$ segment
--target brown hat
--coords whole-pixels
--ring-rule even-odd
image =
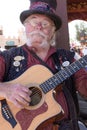
[[[61,27],[62,23],[61,19],[60,18],[56,13],[56,10],[57,4],[56,0],[31,0],[30,3],[31,1],[30,6],[31,7],[27,10],[23,11],[20,15],[20,19],[22,23],[24,22],[26,18],[33,14],[39,13],[37,14],[43,14],[50,18],[52,20],[53,20],[56,27],[56,31],[57,30]]]

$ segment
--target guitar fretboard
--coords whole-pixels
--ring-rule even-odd
[[[56,88],[56,86],[57,86],[62,83],[62,82],[68,78],[76,72],[82,68],[84,68],[87,64],[87,55],[85,55],[85,56],[74,62],[68,66],[61,70],[46,81],[41,84],[40,87],[44,93],[46,93],[50,91],[52,89]]]

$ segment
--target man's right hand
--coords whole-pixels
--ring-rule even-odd
[[[31,92],[28,87],[25,86],[20,84],[13,84],[5,83],[1,83],[0,86],[0,96],[3,96],[4,97],[18,107],[23,108],[26,106],[29,106],[29,102],[32,100],[30,98]]]

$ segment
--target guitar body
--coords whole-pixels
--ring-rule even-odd
[[[44,94],[39,86],[42,83],[47,80],[54,75],[45,67],[41,65],[36,65],[34,66],[33,66],[26,71],[19,77],[18,78],[6,83],[20,83],[26,86],[27,87],[31,88],[35,88],[39,90],[41,97],[39,103],[32,105],[27,108],[23,109],[22,110],[18,108],[13,104],[12,103],[7,101],[9,107],[13,115],[17,122],[17,124],[13,129],[9,122],[4,119],[0,110],[0,130],[36,130],[37,127],[43,122],[50,118],[56,116],[54,115],[61,114],[63,112],[61,107],[55,100],[53,96],[53,89],[48,92],[49,93]]]

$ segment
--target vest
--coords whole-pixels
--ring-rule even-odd
[[[3,82],[9,81],[14,79],[21,75],[26,69],[27,71],[27,56],[28,58],[26,51],[23,50],[23,47],[14,48],[16,47],[10,49],[6,51],[5,51],[0,54],[1,55],[4,57],[6,65],[5,68],[5,73],[4,77]],[[18,59],[18,55],[19,57],[21,59]]]

